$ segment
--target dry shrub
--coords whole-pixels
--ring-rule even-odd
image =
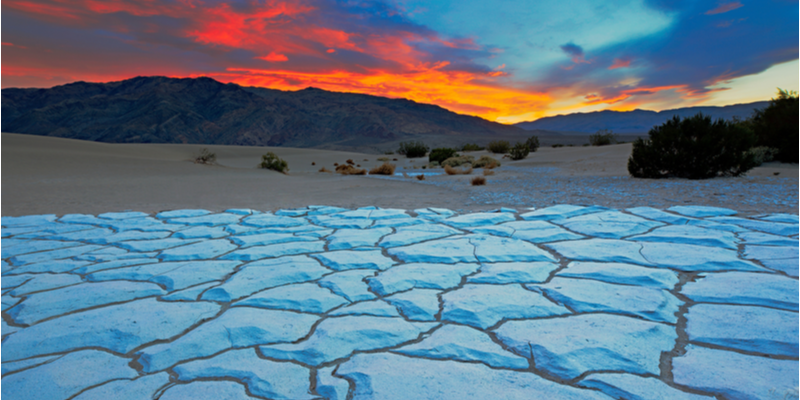
[[[395,170],[396,166],[394,164],[386,163],[385,163],[380,166],[378,166],[374,168],[369,171],[369,174],[378,175],[394,175]]]
[[[331,173],[333,172],[324,167],[323,167],[318,171],[321,173]]]
[[[339,164],[337,163],[332,164],[335,166],[339,166]]]
[[[355,166],[360,168],[361,167],[360,164],[358,164]]]
[[[376,159],[378,160],[376,161],[379,161],[386,162],[390,160],[388,157],[380,157]]]
[[[336,167],[336,172],[341,174],[344,175],[366,175],[367,171],[364,169],[358,169],[352,166],[352,165],[345,164]]]
[[[495,168],[500,166],[500,163],[495,159],[489,156],[483,155],[476,161],[472,163],[473,167],[478,168],[486,168],[490,169]]]
[[[391,159],[394,161],[398,161],[398,159],[396,158]]]
[[[370,161],[367,159],[362,160],[365,162]]]
[[[312,166],[316,165],[315,162],[312,162],[311,166],[312,164]]]
[[[351,159],[347,159],[346,162],[347,164],[351,165],[355,165],[355,162]]]
[[[420,181],[426,180],[425,179],[425,175],[423,174],[419,174],[421,175],[416,175],[416,178]]]
[[[460,166],[464,164],[474,164],[475,160],[473,156],[469,155],[463,155],[465,156],[452,157],[445,160],[440,163],[443,167],[448,165],[452,167],[456,167]]]
[[[449,165],[445,165],[445,172],[449,175],[467,175],[472,173],[473,169],[471,165],[466,169],[459,169],[452,167]]]
[[[489,169],[484,169],[483,171],[483,175],[486,176],[490,176],[495,174],[495,172],[493,170]]]
[[[476,176],[471,179],[471,185],[476,186],[481,185],[485,185],[486,183],[486,178],[481,176]]]

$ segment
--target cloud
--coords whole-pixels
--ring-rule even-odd
[[[288,61],[288,57],[286,55],[273,52],[271,52],[266,56],[256,57],[256,58],[271,62],[284,62]]]
[[[738,1],[733,2],[723,3],[717,7],[704,13],[707,15],[713,15],[726,13],[733,10],[743,7],[742,3]]]
[[[607,68],[610,70],[621,68],[625,68],[629,67],[631,63],[631,59],[622,58],[624,59],[616,58],[615,58],[612,65]]]
[[[573,63],[588,63],[584,57],[584,52],[582,48],[571,42],[560,46],[561,50],[568,55],[571,59]]]

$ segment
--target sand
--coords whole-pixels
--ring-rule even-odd
[[[183,208],[200,208],[216,211],[232,208],[251,208],[265,211],[319,204],[352,208],[369,205],[398,208],[443,207],[466,212],[504,207],[543,207],[554,203],[595,204],[618,208],[647,205],[661,207],[677,204],[713,205],[732,208],[747,214],[769,212],[798,212],[798,164],[770,163],[751,171],[747,177],[694,181],[678,179],[644,180],[629,178],[626,167],[632,144],[597,147],[544,147],[521,162],[505,159],[484,187],[469,186],[470,176],[430,176],[424,182],[400,177],[344,176],[317,172],[323,166],[333,171],[335,164],[351,159],[366,169],[380,165],[379,157],[397,158],[398,171],[408,170],[411,175],[422,170],[413,168],[427,164],[427,159],[409,159],[396,155],[383,156],[362,153],[307,149],[225,146],[146,144],[111,144],[16,134],[2,133],[2,216],[14,216],[47,213],[96,213],[127,210],[151,212]],[[289,163],[290,171],[286,175],[256,168],[262,154],[272,150]],[[194,164],[193,159],[204,147],[217,154],[217,165]],[[487,152],[468,153],[477,158]],[[471,176],[482,173],[477,168]]]

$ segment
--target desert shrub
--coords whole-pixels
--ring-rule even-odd
[[[429,168],[434,168],[439,167],[441,166],[440,162],[436,161],[432,162],[429,162],[428,167]]]
[[[333,172],[324,167],[323,167],[317,172],[324,173],[331,173]]]
[[[367,171],[364,169],[359,169],[351,165],[347,164],[343,164],[336,167],[336,172],[345,175],[366,175]]]
[[[530,152],[530,150],[527,144],[518,142],[510,150],[510,158],[513,160],[521,160],[527,157]]]
[[[202,149],[199,155],[197,155],[194,162],[196,163],[207,164],[212,164],[216,161],[216,157],[215,153],[210,153],[208,149],[204,148],[205,149]]]
[[[778,149],[776,149],[764,146],[760,146],[754,147],[747,151],[753,155],[756,166],[762,165],[763,163],[773,161],[778,153]]]
[[[589,143],[585,143],[581,146],[586,147],[590,146],[590,144]],[[568,147],[575,147],[572,145],[568,145]]]
[[[393,158],[392,161],[398,161],[398,159],[397,158]]]
[[[563,147],[565,146],[562,144],[554,144],[550,147],[554,148],[558,148]]]
[[[317,164],[314,162],[312,162],[311,165],[314,166]]]
[[[500,163],[495,159],[489,156],[481,156],[478,160],[472,163],[473,167],[478,168],[491,169],[500,166]]]
[[[467,169],[459,169],[452,167],[449,165],[445,165],[445,170],[446,174],[451,175],[466,175],[472,173],[473,169],[474,168],[470,165]]]
[[[437,148],[430,151],[429,157],[429,162],[437,162],[441,163],[443,161],[452,157],[457,157],[458,155],[456,149],[448,148]]]
[[[507,141],[501,140],[499,141],[493,141],[488,144],[487,147],[490,152],[497,154],[503,154],[507,153],[510,149],[510,143]]]
[[[336,166],[340,165],[337,163],[332,164],[335,166]]]
[[[351,165],[355,165],[355,162],[351,159],[347,159],[346,162],[347,164]]]
[[[453,157],[447,159],[441,162],[441,165],[444,166],[456,167],[465,164],[472,164],[474,161],[474,156],[464,155],[463,156]]]
[[[486,176],[494,175],[495,173],[495,171],[491,169],[484,169],[483,171],[483,175]]]
[[[611,130],[603,129],[598,131],[594,134],[589,136],[589,141],[592,146],[598,146],[609,145],[618,143],[618,136],[614,134]]]
[[[385,155],[393,155],[394,153],[394,151],[388,150],[383,153]]]
[[[423,174],[418,174],[420,175],[416,175],[416,178],[421,181],[425,180],[425,175]]]
[[[424,157],[429,149],[430,148],[420,141],[411,141],[407,142],[401,142],[398,149],[397,153],[403,155],[404,155],[408,158],[417,158]]]
[[[468,143],[463,145],[462,144],[461,151],[480,151],[485,149],[477,144],[472,144]]]
[[[800,127],[798,122],[799,116],[799,108],[798,93],[793,91],[786,91],[779,89],[778,97],[771,99],[769,106],[764,109],[756,110],[750,122],[757,137],[757,145],[778,149],[775,159],[785,163],[798,163],[799,131]]]
[[[628,162],[628,171],[632,176],[642,178],[660,178],[675,177],[693,179],[705,179],[720,176],[739,176],[755,166],[754,155],[747,151],[756,143],[756,137],[753,132],[739,124],[733,123],[720,119],[713,123],[710,116],[699,115],[682,119],[676,116],[661,125],[650,129],[648,139],[638,138],[633,144],[633,150]]]
[[[471,179],[471,185],[474,186],[485,185],[486,183],[486,178],[482,176],[476,176]]]
[[[538,137],[536,136],[531,136],[531,137],[527,139],[525,143],[528,147],[531,153],[532,152],[536,152],[540,146]]]
[[[394,175],[396,167],[394,164],[391,164],[387,162],[370,170],[368,174],[375,175]]]
[[[284,160],[279,158],[276,154],[272,152],[268,152],[262,156],[262,161],[258,167],[265,169],[269,169],[283,173],[289,172],[288,163]]]
[[[379,161],[386,162],[390,160],[388,157],[380,157],[376,159],[378,160],[376,161]]]

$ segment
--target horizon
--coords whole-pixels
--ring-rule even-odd
[[[612,4],[588,0],[581,6],[562,4],[486,4],[475,1],[428,4],[415,0],[402,0],[354,4],[323,1],[170,1],[155,3],[144,0],[98,2],[81,0],[68,4],[58,0],[3,1],[2,87],[51,87],[78,81],[105,82],[124,80],[136,76],[209,77],[220,82],[292,91],[313,87],[329,91],[375,95],[437,105],[451,111],[508,124],[573,113],[644,110],[656,111],[699,106],[722,106],[770,100],[778,89],[798,90],[797,5],[783,2],[710,1],[686,4],[679,1],[635,0]]]

